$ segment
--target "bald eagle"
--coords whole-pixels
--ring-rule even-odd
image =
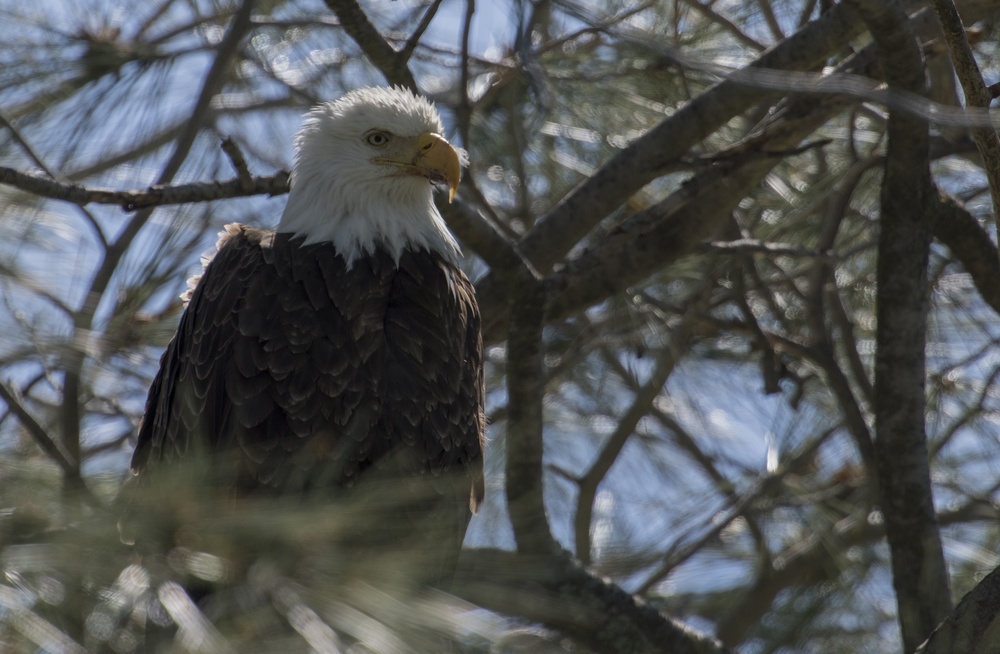
[[[484,383],[479,313],[472,285],[458,265],[460,250],[433,202],[433,186],[444,185],[452,199],[458,186],[463,156],[444,139],[441,118],[430,102],[401,88],[365,88],[311,109],[295,139],[295,157],[287,206],[274,232],[234,224],[227,225],[201,275],[191,281],[187,305],[150,388],[131,466],[139,481],[205,456],[207,482],[240,495],[350,493],[370,476],[399,497],[412,493],[414,480],[432,481],[433,505],[455,519],[449,528],[459,547],[470,516],[483,502]]]

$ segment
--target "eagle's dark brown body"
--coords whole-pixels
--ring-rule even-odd
[[[303,245],[302,238],[230,224],[215,257],[196,286],[150,390],[131,466],[141,477],[200,456],[209,456],[216,480],[245,493],[273,490],[280,494],[332,490],[353,485],[371,469],[392,468],[393,473],[415,477],[461,472],[474,511],[483,499],[484,386],[479,314],[470,282],[462,272],[435,252],[403,250],[398,263],[381,248],[347,265],[330,242]]]

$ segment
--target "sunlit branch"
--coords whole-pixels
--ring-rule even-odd
[[[258,195],[280,195],[288,192],[288,172],[282,171],[273,175],[251,177],[249,186],[245,186],[245,181],[238,178],[209,182],[200,182],[172,185],[154,185],[145,189],[121,190],[90,188],[80,184],[58,182],[48,178],[0,166],[0,183],[15,187],[38,196],[64,201],[83,206],[89,204],[118,205],[128,212],[151,207],[202,202]]]
[[[730,241],[711,241],[699,246],[699,249],[721,253],[728,253],[765,254],[771,256],[782,256],[810,258],[835,262],[840,261],[842,257],[836,253],[820,251],[779,243],[772,243],[756,239],[747,238]]]

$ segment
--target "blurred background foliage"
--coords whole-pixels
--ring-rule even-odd
[[[546,327],[545,501],[553,533],[578,560],[626,590],[744,652],[880,652],[900,649],[888,553],[858,437],[871,431],[876,239],[887,111],[878,105],[833,95],[801,148],[767,153],[769,170],[735,204],[721,233],[637,283]],[[580,645],[523,616],[508,617],[452,596],[385,592],[338,568],[336,547],[326,548],[338,525],[360,518],[325,507],[272,506],[239,516],[187,489],[170,488],[165,499],[190,537],[162,556],[141,557],[118,541],[116,497],[126,470],[148,385],[181,311],[178,296],[225,222],[274,226],[283,198],[244,198],[127,212],[113,206],[75,206],[0,185],[0,379],[4,393],[0,422],[0,646],[6,651],[136,651],[154,626],[180,625],[173,651],[438,651],[443,636],[468,652],[583,651]],[[0,0],[0,165],[91,188],[140,189],[152,184],[229,179],[235,172],[218,143],[231,135],[256,175],[288,168],[299,116],[312,104],[384,79],[321,0],[258,0],[232,51],[224,50],[242,4],[227,1]],[[409,66],[419,86],[443,111],[449,139],[469,150],[471,163],[459,198],[515,239],[626,145],[705,90],[831,8],[815,0],[552,0],[493,2],[366,0],[359,5],[394,49],[413,48]],[[927,431],[939,518],[954,591],[959,597],[999,563],[998,321],[954,252],[935,242],[932,252],[932,310],[928,336]],[[569,251],[570,258],[598,246],[631,217],[685,189],[685,182],[721,161],[713,158],[793,114],[796,101],[828,102],[777,76],[780,96],[736,115],[606,217]],[[513,548],[502,488],[506,409],[504,342],[492,338],[488,346],[490,436],[487,505],[469,528],[468,547]],[[993,235],[989,189],[975,148],[961,122],[932,125],[934,179]],[[987,82],[1000,79],[1000,9],[971,1],[971,41]],[[934,101],[958,104],[953,70],[933,31],[923,31]],[[196,605],[191,580],[226,586],[213,605]],[[860,36],[827,61],[827,73],[868,43]],[[489,266],[466,246],[469,275],[482,280]]]

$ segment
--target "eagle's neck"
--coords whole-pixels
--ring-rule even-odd
[[[389,252],[397,262],[405,249],[435,251],[448,261],[457,265],[461,250],[434,204],[430,185],[424,179],[399,177],[374,180],[333,180],[319,176],[311,177],[296,170],[287,204],[277,230],[304,237],[304,244],[331,242],[350,267],[360,256],[373,253],[378,246]]]

